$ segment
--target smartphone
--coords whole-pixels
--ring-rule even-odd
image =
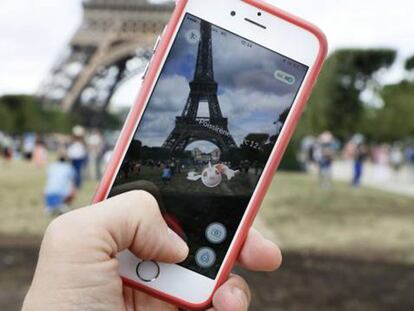
[[[155,197],[168,225],[188,243],[190,250],[188,258],[180,264],[168,264],[141,260],[128,251],[119,254],[120,272],[125,283],[184,308],[201,309],[209,306],[214,292],[226,279],[230,272],[301,114],[327,53],[327,44],[323,33],[312,25],[259,0],[179,0],[169,23],[156,45],[154,55],[145,74],[143,85],[136,104],[132,109],[115,150],[114,154],[96,195],[95,202],[135,189],[148,191]]]

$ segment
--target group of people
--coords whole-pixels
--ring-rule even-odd
[[[303,139],[300,147],[300,151],[298,157],[305,171],[310,171],[313,167],[317,167],[318,169],[319,176],[321,187],[326,188],[330,188],[332,181],[332,166],[335,156],[340,148],[340,143],[328,130],[316,138],[312,136],[308,136]]]
[[[414,182],[414,143],[405,143],[397,142],[390,144],[368,144],[364,136],[360,134],[356,134],[346,143],[342,146],[340,142],[328,130],[317,137],[308,136],[303,139],[299,156],[300,162],[302,163],[304,170],[308,171],[312,167],[316,166],[318,169],[321,187],[328,188],[332,185],[332,168],[334,160],[352,161],[352,175],[351,184],[356,187],[360,186],[364,171],[365,164],[369,161],[375,166],[375,178],[377,182],[390,180],[392,172],[398,174],[402,168],[407,167],[411,170],[412,179]]]
[[[0,153],[3,160],[6,164],[11,162],[14,159],[23,159],[35,162],[37,166],[41,166],[45,164],[47,160],[47,154],[44,149],[44,141],[32,133],[28,133],[24,135],[20,136],[16,135],[17,136],[8,135],[0,131]]]
[[[57,152],[58,156],[57,161],[49,165],[47,172],[47,180],[45,190],[45,195],[46,209],[47,213],[65,212],[75,197],[77,192],[82,186],[85,175],[94,180],[99,180],[101,177],[103,166],[107,163],[111,149],[106,146],[104,138],[98,130],[94,130],[87,132],[81,127],[78,126],[73,129],[73,134],[69,143],[59,147]]]
[[[85,178],[89,178],[95,180],[99,180],[104,167],[108,161],[112,147],[99,130],[95,130],[87,131],[79,125],[73,128],[72,135],[37,135],[32,133],[28,133],[20,136],[12,136],[0,132],[0,152],[3,159],[4,165],[9,165],[14,161],[29,161],[39,168],[46,168],[47,170],[44,194],[45,210],[47,214],[61,213],[66,211],[81,187]]]

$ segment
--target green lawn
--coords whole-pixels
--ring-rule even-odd
[[[319,189],[316,178],[304,175],[280,173],[276,178],[266,199],[261,213],[262,217],[273,230],[283,250],[329,254],[353,257],[360,257],[400,261],[410,263],[414,263],[414,199],[369,189],[353,189],[346,184],[340,183],[335,184],[332,190]],[[45,172],[28,163],[15,162],[8,166],[0,166],[0,237],[33,237],[40,238],[51,218],[43,215],[42,193]],[[75,208],[89,204],[96,186],[94,182],[88,182],[76,200]]]
[[[367,188],[355,189],[344,183],[336,183],[331,190],[321,189],[318,185],[317,178],[295,174],[278,174],[275,179],[265,201],[262,211],[263,218],[273,229],[282,247],[286,250],[301,251],[319,253],[337,254],[343,256],[390,260],[414,263],[414,199]]]
[[[44,215],[43,208],[43,190],[45,183],[45,170],[36,168],[33,164],[25,162],[14,162],[7,166],[0,162],[0,210],[1,214],[0,223],[0,236],[25,237],[41,237],[45,229],[52,218]],[[78,196],[74,204],[75,207],[81,207],[90,203],[96,187],[96,183],[88,182]]]

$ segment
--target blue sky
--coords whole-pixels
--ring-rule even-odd
[[[215,81],[219,84],[218,99],[223,115],[229,119],[229,130],[239,146],[249,133],[266,133],[270,135],[276,135],[276,129],[274,122],[279,119],[279,115],[291,106],[306,72],[306,67],[302,65],[300,69],[287,66],[284,57],[255,44],[252,48],[243,47],[241,43],[242,38],[230,33],[222,34],[221,30],[213,26],[212,39],[214,69]],[[190,91],[189,82],[193,80],[198,48],[198,43],[187,39],[189,33],[199,30],[199,24],[187,19],[182,26],[146,112],[137,137],[146,145],[155,146],[161,146],[174,127],[176,116],[181,115],[187,100]],[[275,79],[274,74],[276,70],[282,70],[295,76],[297,80],[294,85],[288,85]]]

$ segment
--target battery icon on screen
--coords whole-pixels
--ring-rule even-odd
[[[296,80],[296,78],[292,75],[280,70],[277,70],[274,75],[276,79],[280,81],[289,85],[291,85],[295,84]]]

